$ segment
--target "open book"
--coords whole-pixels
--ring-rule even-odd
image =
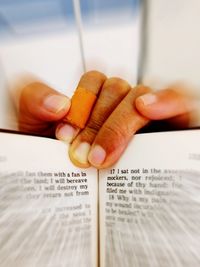
[[[117,164],[110,169],[98,171],[94,169],[79,169],[73,166],[68,159],[66,145],[58,140],[5,133],[0,133],[0,208],[1,212],[0,221],[0,267],[7,267],[62,267],[66,266],[75,267],[95,267],[140,266],[144,267],[151,266],[157,267],[164,266],[190,266],[197,267],[200,263],[200,170],[200,131],[196,130],[189,131],[157,133],[146,133],[136,135],[123,156]]]
[[[118,163],[110,169],[98,171],[94,169],[79,169],[73,166],[67,156],[68,147],[63,143],[52,139],[5,133],[0,134],[0,267],[7,267],[97,267],[150,267],[180,267],[200,267],[200,196],[200,130],[141,134],[136,135]],[[168,1],[145,0],[149,5],[150,16],[148,21],[150,36],[142,67],[138,68],[138,53],[139,17],[132,21],[133,15],[129,5],[136,1],[113,1],[119,4],[119,13],[111,17],[109,11],[107,18],[112,19],[112,26],[106,24],[102,15],[95,11],[96,17],[87,21],[87,15],[78,35],[69,11],[69,23],[64,20],[64,33],[59,29],[53,36],[43,34],[36,38],[30,34],[28,38],[19,38],[20,34],[29,30],[27,22],[17,25],[13,32],[20,31],[17,40],[9,39],[0,44],[1,73],[5,74],[0,81],[1,89],[10,87],[10,79],[22,71],[29,71],[60,91],[72,95],[76,83],[84,69],[96,68],[105,71],[110,75],[121,75],[134,84],[137,79],[137,68],[141,71],[140,76],[147,85],[160,88],[160,82],[165,85],[175,79],[189,76],[199,82],[199,61],[195,51],[199,49],[198,40],[199,35],[190,30],[194,17],[193,10],[197,10],[194,18],[199,19],[198,8],[191,8],[188,13],[187,5],[199,5],[199,0],[185,1],[180,0]],[[0,128],[14,129],[12,114],[8,117],[7,91],[0,90],[1,96]],[[182,13],[181,22],[187,23],[182,28],[191,34],[187,41],[193,44],[192,54],[186,54],[183,48],[188,46],[180,46],[182,50],[175,65],[172,59],[177,57],[177,48],[172,44],[184,40],[184,31],[179,32],[180,16]],[[17,4],[19,18],[27,17],[27,12],[21,12],[22,6],[27,11],[25,3]],[[49,1],[53,6],[49,9],[44,6],[45,15],[48,10],[62,10],[57,7],[57,1]],[[33,10],[31,5],[31,14],[39,15],[40,5]],[[173,42],[166,42],[172,34],[173,28]],[[188,55],[186,60],[181,61],[184,55]],[[96,19],[101,22],[94,27]],[[193,78],[188,70],[193,69]],[[10,4],[11,19],[13,8]],[[98,1],[105,4],[111,1]],[[192,42],[191,35],[197,38]],[[73,0],[74,3],[86,2]],[[166,46],[160,45],[162,40]],[[124,5],[126,12],[121,9]],[[73,1],[66,1],[67,5]],[[189,14],[185,21],[185,14]],[[8,8],[5,14],[9,15]],[[104,23],[105,27],[100,26]]]

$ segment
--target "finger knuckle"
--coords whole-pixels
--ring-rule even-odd
[[[105,134],[110,137],[111,141],[113,141],[118,144],[123,143],[125,139],[125,134],[124,130],[121,126],[119,122],[116,120],[112,122],[112,125],[111,123],[107,124],[104,125]]]
[[[96,129],[86,126],[86,127],[81,133],[82,140],[87,140],[85,141],[93,142],[94,139],[97,134],[98,131]]]
[[[116,77],[112,77],[112,78],[107,79],[105,83],[104,82],[104,86],[103,89],[108,91],[112,94],[120,94],[125,91],[128,92],[130,90],[130,86],[129,86],[128,82],[127,82],[124,80],[120,78]]]
[[[102,126],[102,122],[98,120],[90,120],[87,126],[87,128],[96,133],[97,133]]]
[[[101,126],[97,124],[88,124],[81,133],[82,140],[86,140],[90,142],[91,143],[92,143],[98,133],[100,128],[101,128]]]
[[[87,72],[86,72],[82,75],[82,79],[94,79],[105,80],[106,76],[101,72],[95,70],[91,70]]]

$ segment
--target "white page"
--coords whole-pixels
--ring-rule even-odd
[[[64,143],[52,139],[11,134],[0,133],[0,233],[0,267],[62,267],[66,266],[75,267],[79,266],[81,267],[96,266],[97,262],[97,174],[95,169],[82,170],[73,166],[69,160],[67,153],[67,147]],[[77,183],[77,179],[83,179]]]
[[[176,267],[185,267],[189,266],[198,267],[200,263],[199,249],[200,245],[200,130],[192,131],[168,132],[161,133],[139,134],[135,136],[125,153],[116,165],[109,169],[100,171],[100,195],[101,255],[101,267],[121,267],[119,266],[129,267],[133,266],[138,267],[167,267],[171,266]]]

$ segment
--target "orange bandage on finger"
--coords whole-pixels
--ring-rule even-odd
[[[73,125],[82,129],[84,128],[89,117],[92,109],[96,100],[97,96],[92,92],[84,88],[80,87],[78,87],[72,97],[71,102],[71,106],[69,112],[64,120],[65,121],[66,121]]]

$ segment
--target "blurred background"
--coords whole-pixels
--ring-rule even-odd
[[[82,73],[87,70],[96,69],[105,73],[109,76],[120,76],[128,80],[131,84],[135,84],[137,79],[139,28],[139,0],[27,0],[0,0],[0,109],[0,128],[13,129],[17,129],[16,121],[16,113],[10,100],[10,94],[13,95],[13,87],[20,75],[33,75],[58,90],[70,96],[71,96]]]
[[[82,72],[94,69],[104,72],[108,76],[119,76],[127,80],[132,86],[138,82],[138,74],[142,78],[142,82],[154,89],[161,89],[174,83],[179,82],[187,84],[189,89],[200,95],[200,80],[199,76],[200,62],[200,55],[199,51],[200,43],[200,0],[175,0],[171,1],[159,0],[0,0],[0,129],[17,129],[17,122],[15,106],[10,99],[17,100],[15,89],[16,80],[23,75],[36,77],[56,89],[66,94],[70,97],[75,89]]]

